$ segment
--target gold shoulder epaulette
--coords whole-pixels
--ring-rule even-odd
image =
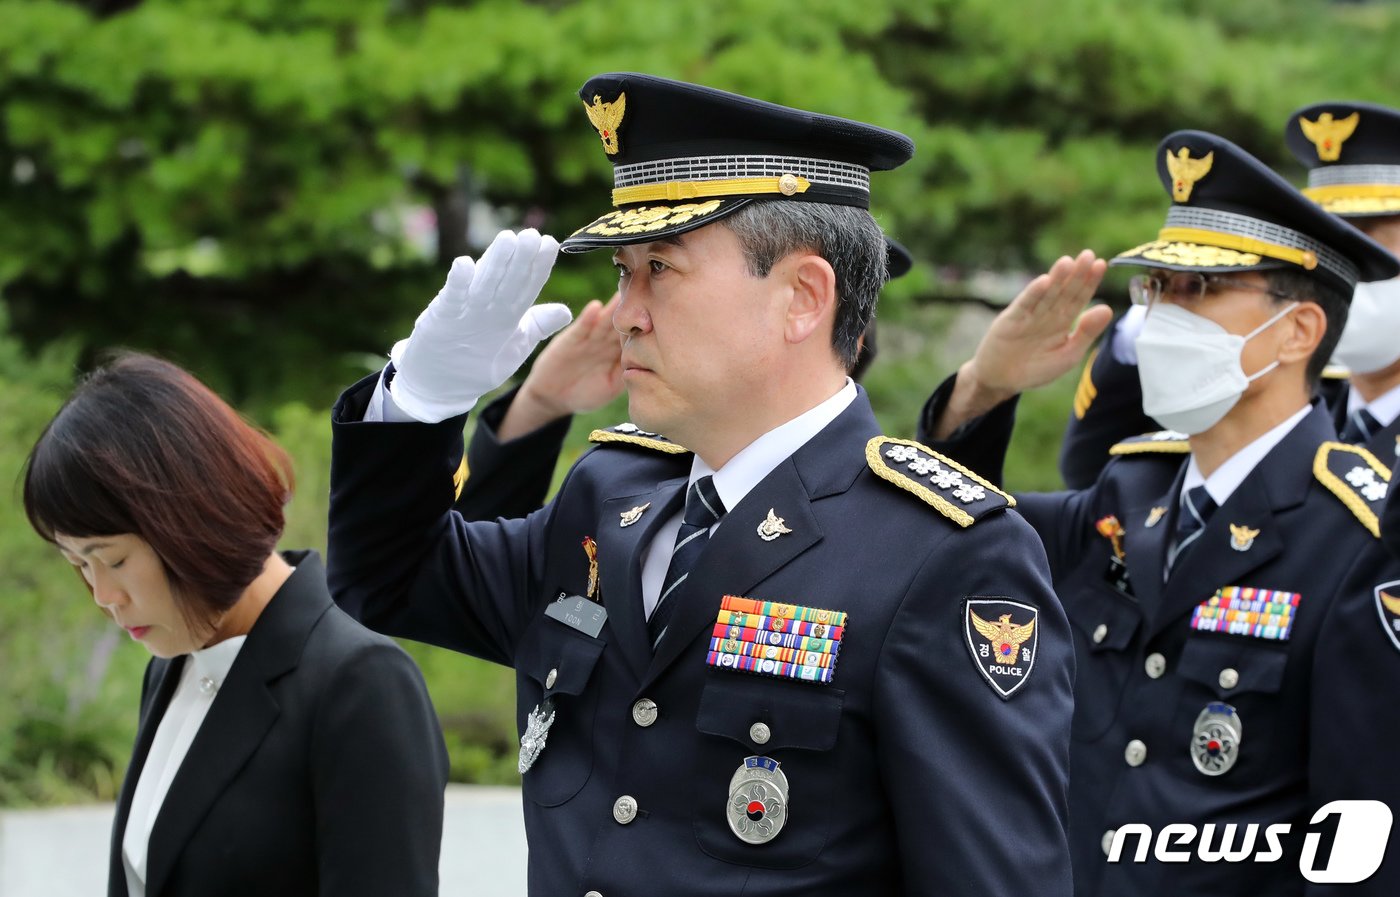
[[[592,430],[588,438],[591,443],[621,443],[634,445],[669,454],[681,454],[689,452],[685,447],[670,441],[663,435],[643,430],[631,423],[623,423],[612,427]]]
[[[1186,434],[1170,430],[1163,430],[1137,436],[1121,441],[1110,448],[1109,455],[1116,456],[1151,453],[1164,454],[1185,454],[1190,453],[1189,438]]]
[[[1073,412],[1076,418],[1082,420],[1099,392],[1093,382],[1092,377],[1093,368],[1101,348],[1095,348],[1084,364],[1073,401]]]
[[[1350,370],[1345,366],[1334,364],[1327,364],[1321,373],[1322,379],[1337,380],[1349,380],[1351,376]]]
[[[1337,442],[1326,442],[1320,446],[1316,455],[1313,468],[1316,478],[1348,508],[1374,537],[1380,538],[1379,518],[1387,495],[1392,472],[1378,459],[1364,448]]]
[[[465,451],[459,465],[452,478],[454,487],[454,501],[460,498],[469,475],[469,467]]]
[[[917,442],[885,436],[877,436],[867,441],[866,458],[871,469],[877,476],[918,497],[961,526],[968,527],[989,512],[1015,506],[1014,498],[965,467]]]

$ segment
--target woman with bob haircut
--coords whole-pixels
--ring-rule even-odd
[[[190,374],[170,363],[143,355],[125,355],[87,376],[48,425],[29,455],[22,491],[32,527],[79,570],[99,608],[154,655],[145,673],[136,746],[116,805],[107,893],[129,897],[248,895],[436,895],[447,761],[443,738],[420,672],[410,658],[390,640],[363,628],[331,603],[320,558],[311,551],[276,552],[294,479],[287,455]]]

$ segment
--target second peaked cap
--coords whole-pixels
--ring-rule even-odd
[[[1294,268],[1331,284],[1349,297],[1358,281],[1384,280],[1400,274],[1400,261],[1356,228],[1323,209],[1246,151],[1219,135],[1185,129],[1168,135],[1157,147],[1156,171],[1172,202],[1156,239],[1115,256],[1111,264],[1211,273]]]
[[[637,73],[609,73],[590,78],[579,91],[590,124],[614,171],[613,209],[574,233],[560,245],[566,253],[650,241],[711,224],[752,202],[768,200],[816,202],[870,208],[870,171],[894,169],[912,157],[914,142],[901,133],[852,120],[787,107],[704,86]]]

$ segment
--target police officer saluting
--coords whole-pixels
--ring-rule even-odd
[[[1310,402],[1314,384],[1337,339],[1355,284],[1396,276],[1400,264],[1380,246],[1306,198],[1240,148],[1213,134],[1183,130],[1167,137],[1157,149],[1157,173],[1173,202],[1158,238],[1121,254],[1113,262],[1145,268],[1130,284],[1134,300],[1148,309],[1136,346],[1146,412],[1171,429],[1122,442],[1093,486],[1082,491],[1017,497],[1024,514],[1045,540],[1057,588],[1074,627],[1078,665],[1072,752],[1071,835],[1077,893],[1084,895],[1300,894],[1306,883],[1297,863],[1305,829],[1322,799],[1308,762],[1348,763],[1346,755],[1321,756],[1320,746],[1337,744],[1331,707],[1343,695],[1315,690],[1313,678],[1348,657],[1326,636],[1342,578],[1361,551],[1373,545],[1390,472],[1364,449],[1339,443],[1327,408]],[[953,453],[978,450],[990,460],[1005,447],[1017,393],[1070,370],[1107,313],[1102,307],[1073,322],[1103,265],[1087,253],[1060,263],[997,318],[972,359],[930,399],[923,423]],[[1130,824],[1153,840],[1144,863],[1133,863],[1142,834],[1127,840],[1116,863],[1106,862],[1118,833]],[[1289,824],[1283,855],[1268,863],[1265,828]],[[1192,824],[1196,835],[1160,846],[1160,833],[1170,824]],[[1218,861],[1222,848],[1249,858],[1241,862]]]
[[[913,145],[900,133],[646,75],[614,74],[591,78],[580,91],[593,137],[614,166],[614,209],[566,239],[564,251],[609,250],[622,293],[615,313],[633,422],[599,432],[550,505],[522,520],[466,523],[451,510],[465,413],[568,316],[535,301],[554,259],[554,241],[529,231],[501,234],[478,262],[460,259],[389,369],[348,389],[335,408],[328,578],[337,602],[371,627],[509,664],[518,671],[518,714],[531,892],[538,895],[951,893],[1064,895],[1071,891],[1065,825],[1073,663],[1068,624],[1051,588],[1042,546],[1002,493],[966,468],[880,432],[864,392],[847,377],[886,274],[886,245],[869,209],[870,173],[907,161]]]

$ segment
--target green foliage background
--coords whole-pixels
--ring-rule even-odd
[[[186,365],[272,431],[295,456],[300,483],[285,544],[324,547],[329,405],[340,388],[374,367],[436,289],[451,256],[474,251],[491,226],[533,225],[562,236],[605,209],[610,173],[574,92],[593,72],[647,70],[881,124],[909,133],[920,147],[912,163],[876,178],[876,214],[919,258],[915,273],[889,287],[881,308],[880,359],[865,383],[888,431],[908,434],[928,389],[970,352],[982,321],[959,300],[1009,298],[983,271],[1034,271],[1085,245],[1110,254],[1152,237],[1165,205],[1151,153],[1164,133],[1189,126],[1223,133],[1297,180],[1280,135],[1289,111],[1319,98],[1352,98],[1393,103],[1400,78],[1400,14],[1393,3],[1172,0],[733,0],[685,3],[650,0],[484,0],[438,4],[412,0],[0,0],[0,474],[15,482],[29,446],[95,352],[118,344],[158,352]],[[0,520],[0,806],[111,797],[129,752],[144,652],[109,630],[63,562],[30,532],[16,500]],[[415,646],[451,741],[455,778],[510,782],[514,742],[510,672]],[[1073,378],[1026,400],[1008,481],[1021,488],[1054,488],[1054,458]],[[601,257],[562,259],[546,294],[574,305],[611,292],[611,270]],[[590,426],[626,417],[621,403],[575,424],[566,463]],[[409,237],[417,208],[433,210],[435,241]],[[1122,292],[1115,273],[1104,294]]]

